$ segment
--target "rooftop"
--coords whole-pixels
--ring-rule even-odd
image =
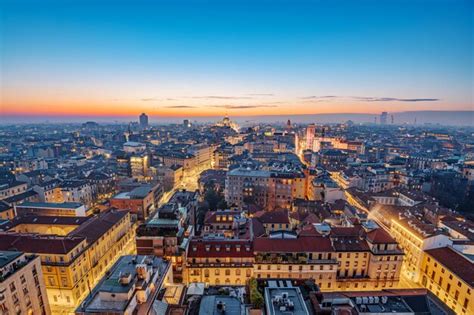
[[[7,265],[13,261],[17,258],[21,256],[24,253],[17,251],[0,251],[0,268],[2,268]]]
[[[149,290],[152,283],[156,286],[156,290],[159,290],[162,282],[166,274],[169,267],[169,263],[162,259],[154,256],[134,255],[127,255],[120,258],[100,281],[75,313],[92,313],[123,312],[134,303],[138,303],[138,307],[145,304],[149,305],[148,300],[143,303],[139,303],[139,298],[135,293],[138,291]],[[152,279],[156,279],[155,283]]]
[[[296,315],[308,315],[310,314],[304,301],[300,289],[297,287],[265,287],[265,302],[267,313],[269,315],[285,315],[289,314]]]
[[[16,206],[18,207],[29,208],[36,208],[61,209],[76,209],[84,205],[80,204],[82,203],[70,202],[57,203],[39,202],[24,202]]]
[[[208,295],[208,296],[202,296],[199,312],[200,315],[219,315],[223,314],[230,315],[241,315],[245,314],[245,310],[244,306],[241,302],[237,297],[228,296],[224,295]],[[225,312],[220,309],[224,308]]]
[[[474,263],[467,257],[453,249],[449,247],[444,247],[440,248],[432,249],[425,252],[432,257],[441,264],[447,269],[465,282],[472,287],[474,284]]]

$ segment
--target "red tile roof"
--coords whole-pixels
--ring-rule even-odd
[[[289,220],[288,211],[284,210],[280,211],[266,211],[259,216],[258,217],[259,221],[263,223],[264,224],[290,224]]]
[[[295,239],[282,239],[260,238],[256,238],[254,241],[254,248],[255,252],[277,252],[281,253],[302,252],[328,252],[333,251],[330,239],[329,238],[317,236],[301,236]]]
[[[196,239],[192,239],[189,244],[187,255],[188,258],[207,258],[205,257],[214,258],[239,257],[253,257],[253,249],[252,242],[248,240],[228,240],[230,239],[222,240],[214,240]]]
[[[101,237],[111,228],[119,222],[122,218],[126,216],[129,212],[128,210],[113,210],[91,217],[88,221],[82,224],[70,233],[69,236],[79,236],[87,238],[88,244],[91,244]]]
[[[50,254],[67,254],[86,239],[83,237],[72,237],[50,236],[34,234],[6,233],[0,233],[0,250],[15,250],[27,253]]]
[[[379,228],[366,233],[366,239],[373,244],[396,244],[397,242],[390,234],[383,229]]]
[[[448,270],[456,275],[469,285],[474,287],[474,264],[469,260],[461,254],[454,250],[449,247],[442,247],[444,248],[439,248],[428,250],[425,252],[432,257],[441,264]]]

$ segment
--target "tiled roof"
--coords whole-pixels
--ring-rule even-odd
[[[395,239],[387,232],[383,229],[379,228],[366,233],[366,239],[372,243],[373,244],[395,244],[397,243]]]
[[[108,212],[92,217],[86,222],[81,225],[69,234],[71,236],[78,236],[87,238],[88,243],[91,244],[93,243],[107,232],[110,228],[116,224],[124,217],[130,212],[126,210],[124,212],[123,210],[119,211],[113,210]]]
[[[253,257],[252,242],[248,240],[212,240],[198,239],[194,239],[190,241],[188,252],[187,256],[192,258],[196,257]]]
[[[282,223],[283,224],[289,224],[289,218],[288,213],[285,209],[281,211],[266,211],[262,213],[262,214],[258,216],[258,220],[264,224],[274,224],[274,223],[278,224]]]
[[[29,215],[22,215],[16,217],[12,220],[4,227],[1,227],[5,230],[8,230],[18,225],[25,224],[36,224],[59,225],[79,225],[83,223],[89,219],[89,217],[84,217],[62,216],[40,216],[28,214]]]
[[[5,233],[0,233],[0,250],[18,250],[27,253],[50,254],[67,254],[84,240],[84,237],[62,237],[33,234]]]
[[[333,251],[330,239],[325,237],[311,236],[301,236],[295,239],[281,239],[259,238],[254,239],[254,250],[257,252],[278,252],[282,253],[299,252],[324,252]]]
[[[454,250],[449,247],[442,247],[444,248],[439,248],[428,250],[425,252],[432,257],[445,267],[451,272],[455,274],[465,282],[472,287],[474,286],[474,264],[469,260],[461,254]]]

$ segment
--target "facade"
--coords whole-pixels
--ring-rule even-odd
[[[307,178],[304,173],[299,171],[291,172],[283,172],[264,170],[250,170],[243,168],[238,168],[228,172],[225,184],[225,198],[228,204],[242,208],[245,203],[254,203],[268,210],[281,209],[290,209],[293,199],[300,198],[305,199],[307,191]]]
[[[0,201],[0,219],[3,220],[9,220],[13,219],[16,215],[13,207],[9,204],[1,200]]]
[[[212,285],[245,285],[248,279],[253,276],[253,264],[254,258],[252,242],[247,240],[231,239],[217,240],[196,238],[191,240],[189,244],[185,266],[185,275],[184,277],[185,283],[202,282]]]
[[[64,202],[72,202],[85,204],[88,209],[92,204],[94,196],[93,193],[93,189],[90,184],[85,181],[81,180],[73,180],[71,181],[66,181],[60,184],[60,188],[61,186],[62,200]]]
[[[75,217],[80,216],[85,216],[89,214],[83,204],[74,202],[53,203],[43,202],[25,202],[15,206],[16,211],[17,215],[21,215],[32,214],[40,216],[71,216]]]
[[[21,252],[13,251],[0,251],[0,314],[4,314],[47,315],[51,314],[42,273],[40,258],[36,255],[27,255]]]
[[[444,234],[435,227],[419,222],[416,218],[412,217],[413,218],[393,219],[391,225],[391,234],[397,241],[405,253],[404,274],[410,279],[415,282],[419,283],[421,276],[422,264],[426,250],[448,246],[451,242],[448,236]]]
[[[149,177],[150,159],[148,155],[146,154],[134,154],[129,158],[130,168],[130,176],[135,179],[139,180],[143,180]]]
[[[300,235],[272,232],[268,237],[258,237],[251,241],[247,239],[209,238],[195,238],[190,241],[186,259],[185,283],[203,282],[209,285],[243,285],[251,276],[260,279],[313,279],[323,291],[351,290],[377,290],[385,288],[397,288],[404,256],[397,243],[389,234],[380,228],[366,231],[360,226],[354,227],[332,227],[329,235],[322,235],[314,231],[307,231]]]
[[[131,213],[137,215],[139,220],[144,220],[148,218],[151,213],[155,210],[155,206],[162,194],[161,186],[157,185],[153,186],[148,184],[144,184],[128,192],[122,192],[116,195],[110,199],[110,206],[119,209],[129,209]]]
[[[37,229],[30,225],[30,233],[4,232],[0,234],[0,250],[7,250],[14,244],[15,248],[29,254],[36,254],[40,257],[43,276],[46,287],[49,303],[53,312],[62,311],[73,311],[89,292],[89,288],[94,286],[100,279],[109,267],[122,255],[131,253],[135,251],[134,232],[128,211],[111,211],[91,217],[87,220],[77,219],[76,228],[65,235],[38,234],[39,229],[45,230],[44,225],[50,226],[56,224],[61,226],[61,217],[54,221],[49,220],[44,223],[35,223]],[[42,221],[39,216],[37,221]]]
[[[13,196],[24,192],[27,190],[27,183],[16,181],[11,181],[9,182],[3,182],[5,183],[0,182],[0,200],[2,200]]]
[[[443,247],[427,250],[424,256],[421,265],[421,284],[428,289],[434,294],[457,314],[474,314],[474,262],[468,257],[450,247]]]

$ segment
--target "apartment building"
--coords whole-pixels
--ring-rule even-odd
[[[45,284],[42,274],[40,258],[36,255],[28,255],[22,252],[14,251],[0,251],[0,314],[48,315],[51,313],[46,292]]]
[[[212,285],[245,285],[247,280],[253,275],[253,263],[254,259],[253,246],[252,242],[248,240],[236,239],[216,239],[194,238],[189,242],[186,260],[184,281],[185,283],[202,282]]]
[[[386,232],[380,228],[370,229],[359,225],[351,227],[332,227],[323,235],[314,228],[305,229],[298,234],[290,231],[267,231],[267,236],[256,237],[253,241],[246,239],[232,239],[221,237],[194,238],[190,241],[187,253],[184,282],[202,282],[212,285],[242,285],[252,276],[258,279],[314,279],[321,289],[325,291],[350,290],[377,290],[385,288],[394,288],[398,285],[403,258],[403,253],[394,239]]]
[[[266,209],[271,210],[282,208],[290,210],[293,199],[298,198],[305,198],[308,186],[305,174],[299,171],[287,171],[283,172],[279,171],[258,169],[258,170],[245,168],[241,167],[228,171],[225,186],[225,198],[228,203],[241,207],[246,203],[254,203]]]
[[[81,305],[76,309],[75,314],[80,315],[107,314],[121,315],[132,314],[157,314],[155,303],[159,302],[158,296],[161,290],[166,288],[168,284],[173,283],[172,278],[172,269],[169,262],[160,258],[154,256],[134,255],[121,256],[116,263],[107,271],[107,276],[104,276],[94,288]]]
[[[457,314],[474,314],[474,263],[472,259],[466,255],[448,246],[439,248],[431,249],[426,251],[421,264],[421,284],[428,289],[447,305]]]
[[[405,253],[405,261],[402,272],[410,279],[415,282],[420,282],[422,264],[425,253],[425,251],[436,248],[445,247],[451,244],[451,241],[448,236],[442,230],[431,224],[423,222],[414,216],[403,216],[398,219],[392,219],[390,231],[392,236],[399,244]]]
[[[28,254],[37,254],[41,260],[42,271],[50,305],[53,311],[73,311],[99,280],[110,266],[116,261],[119,256],[135,252],[135,237],[128,211],[116,211],[112,210],[86,219],[65,217],[41,217],[25,222],[18,220],[4,232],[0,233],[0,250],[8,250],[12,247]],[[61,233],[61,227],[70,226],[63,229],[64,235],[50,235],[48,227],[58,225],[57,233]],[[39,234],[44,231],[48,234]],[[76,219],[73,223],[71,219]]]

